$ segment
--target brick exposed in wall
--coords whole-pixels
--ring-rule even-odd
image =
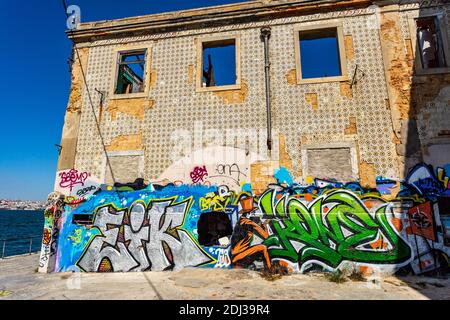
[[[350,35],[346,35],[344,38],[345,45],[345,49],[346,55],[347,60],[352,60],[354,57],[353,37]]]
[[[58,160],[58,164],[57,171],[74,168],[75,166],[76,149],[78,140],[79,128],[81,118],[82,106],[82,96],[84,85],[80,64],[77,55],[72,65],[71,83],[71,87],[68,105],[67,106],[62,135],[60,145],[62,146],[61,153]],[[87,65],[89,54],[89,48],[80,48],[79,53],[80,59],[83,66]]]
[[[305,93],[305,99],[306,103],[310,105],[314,110],[317,110],[318,108],[318,100],[317,93]]]
[[[357,134],[357,128],[356,117],[349,117],[349,126],[347,126],[344,130],[344,134],[347,135]]]
[[[280,134],[279,137],[279,157],[280,167],[284,167],[290,171],[292,171],[292,160],[290,157],[286,147],[286,140],[284,135]]]
[[[418,131],[418,127],[425,124],[417,122],[420,118],[424,119],[427,128],[426,132],[436,132],[435,126],[439,126],[438,122],[425,119],[430,107],[435,101],[442,89],[450,85],[450,74],[440,74],[418,75],[414,61],[413,50],[414,43],[408,38],[403,38],[400,23],[400,14],[397,10],[398,6],[393,5],[382,8],[388,12],[381,12],[381,41],[390,101],[392,122],[394,135],[392,140],[396,145],[396,149],[399,165],[399,178],[402,179],[412,166],[424,160],[422,153],[426,153],[427,147]],[[435,136],[427,135],[426,139],[433,139]]]
[[[273,177],[275,169],[279,167],[279,163],[276,161],[258,161],[250,165],[251,175],[251,181],[252,191],[257,195],[262,193],[266,190],[268,185],[272,183],[277,183],[277,180]]]
[[[248,94],[248,88],[246,83],[243,79],[241,82],[241,89],[235,90],[229,90],[219,91],[213,92],[214,95],[219,97],[223,99],[224,104],[239,104],[245,102],[246,99]]]
[[[75,59],[72,65],[71,83],[71,87],[68,105],[66,110],[69,112],[81,112],[82,104],[82,92],[84,87],[84,83],[81,69],[79,60],[76,54]],[[85,69],[87,65],[89,48],[80,48],[78,50],[80,57],[81,63]]]
[[[157,73],[156,69],[152,69],[150,75],[150,87],[152,88],[156,86],[157,80]]]
[[[142,142],[142,133],[137,133],[139,134],[129,135],[124,135],[117,137],[113,139],[110,145],[106,146],[107,151],[124,151],[137,150],[141,150],[143,149]]]
[[[365,162],[366,161],[361,161],[359,165],[359,167],[360,183],[362,187],[371,188],[376,188],[376,172],[374,164]]]
[[[111,117],[113,121],[117,119],[118,112],[121,113],[136,117],[140,120],[144,120],[145,109],[153,107],[155,105],[155,101],[150,99],[142,98],[135,98],[133,99],[120,99],[110,100],[107,109],[111,113]]]
[[[400,23],[401,20],[398,11],[382,12],[381,19],[380,32],[382,51],[385,64],[386,80],[387,80],[393,130],[395,136],[393,142],[397,143],[398,169],[400,174],[399,178],[403,178],[403,173],[406,172],[405,167],[406,151],[401,151],[406,149],[408,142],[408,136],[404,134],[407,131],[413,132],[410,130],[406,130],[407,124],[411,115],[411,96],[413,68],[412,67],[412,53],[407,51],[402,34]],[[386,10],[398,9],[398,6],[387,6]],[[419,149],[415,147],[412,149]]]
[[[352,99],[353,97],[353,92],[349,82],[341,82],[340,85],[340,90],[341,96],[342,96],[348,99]]]
[[[286,75],[286,79],[288,84],[291,85],[295,85],[297,83],[296,74],[296,69],[291,69]]]
[[[189,84],[193,84],[194,82],[194,64],[193,66],[192,64],[188,66],[188,82]]]

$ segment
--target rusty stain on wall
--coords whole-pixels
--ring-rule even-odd
[[[155,105],[155,101],[151,99],[141,98],[135,98],[131,99],[118,99],[110,100],[107,109],[107,111],[111,113],[111,117],[113,121],[115,121],[119,112],[125,114],[136,117],[140,120],[144,120],[145,109],[153,107]]]
[[[117,137],[113,139],[110,145],[106,146],[106,150],[109,151],[124,151],[137,150],[141,150],[143,149],[142,142],[142,132],[140,132],[140,133],[132,135],[122,135]]]
[[[82,102],[81,95],[82,97],[82,91],[84,87],[83,79],[80,64],[77,57],[75,57],[75,60],[72,65],[71,82],[71,87],[68,105],[67,108],[67,112],[81,112]],[[83,66],[87,66],[89,48],[82,48],[78,49],[80,57],[81,63]]]
[[[352,99],[353,97],[353,92],[351,86],[350,88],[350,83],[346,81],[347,82],[340,82],[340,92],[341,96],[345,97],[349,99]]]
[[[246,99],[248,92],[248,88],[246,82],[242,79],[241,88],[242,89],[228,90],[212,92],[214,95],[219,97],[223,99],[224,104],[236,104],[243,103]]]
[[[279,163],[276,161],[256,161],[250,165],[251,177],[251,181],[252,191],[257,195],[263,192],[267,189],[267,185],[273,183],[277,183],[277,181],[274,177],[274,170],[279,167]]]
[[[361,161],[359,165],[360,183],[362,187],[372,188],[376,188],[376,172],[375,167],[373,163],[369,163],[365,161]]]
[[[352,117],[354,116],[350,117],[349,118],[349,126],[347,126],[344,130],[344,134],[347,135],[357,134],[357,130],[356,117]]]
[[[347,60],[350,60],[354,58],[354,54],[353,39],[351,35],[346,35],[344,38],[345,44],[345,48],[346,56]]]
[[[317,93],[305,93],[305,100],[307,104],[311,106],[314,110],[317,110],[318,108],[318,100]]]
[[[71,84],[71,90],[64,120],[64,125],[60,144],[62,148],[61,153],[58,159],[58,171],[68,169],[74,168],[75,165],[76,151],[78,141],[79,129],[81,119],[82,105],[82,96],[84,85],[81,69],[78,57],[75,57],[75,60],[72,65]],[[87,64],[89,53],[89,48],[79,48],[79,54],[82,66],[87,66]]]
[[[288,84],[291,85],[295,85],[297,83],[296,74],[296,69],[291,69],[286,75],[286,79]]]
[[[150,87],[152,88],[156,86],[157,82],[157,73],[156,69],[152,69],[150,73]]]
[[[292,171],[292,160],[290,157],[286,147],[286,139],[284,135],[283,134],[279,134],[279,159],[280,167],[284,167],[290,171]]]
[[[188,84],[193,84],[194,82],[194,64],[193,66],[192,64],[188,66]]]

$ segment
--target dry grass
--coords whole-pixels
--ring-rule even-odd
[[[325,274],[325,277],[331,282],[338,283],[342,283],[347,281],[347,280],[344,273],[340,270],[335,270],[335,271]]]
[[[366,282],[366,279],[361,272],[356,270],[352,270],[352,271],[348,276],[349,279],[353,281]]]
[[[281,265],[278,262],[274,261],[270,269],[268,268],[264,268],[260,274],[265,280],[270,281],[275,281],[280,279],[284,276],[289,274],[289,272],[287,268]]]

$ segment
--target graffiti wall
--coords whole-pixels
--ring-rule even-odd
[[[332,180],[314,179],[307,185],[295,183],[285,168],[275,171],[278,183],[270,184],[262,194],[254,194],[249,186],[238,191],[225,185],[206,185],[201,183],[202,169],[195,171],[196,183],[188,184],[147,185],[119,188],[103,185],[91,195],[78,199],[73,196],[63,196],[63,200],[46,212],[47,238],[44,231],[44,242],[50,247],[54,238],[55,263],[51,270],[58,271],[95,272],[169,270],[191,267],[270,269],[280,265],[292,272],[329,271],[350,267],[371,273],[393,273],[399,271],[407,271],[419,274],[449,266],[450,244],[450,187],[448,181],[448,167],[434,168],[425,164],[417,164],[403,182],[378,177],[376,189],[363,188],[357,181],[344,183]],[[57,225],[53,219],[55,212],[60,212]]]
[[[178,184],[201,184],[209,186],[214,185],[218,186],[222,185],[226,185],[234,191],[239,192],[242,186],[250,181],[250,164],[260,160],[265,160],[265,158],[253,152],[246,152],[246,150],[232,147],[220,146],[215,146],[201,149],[191,153],[190,155],[182,158],[175,162],[162,173],[158,180],[168,180]]]

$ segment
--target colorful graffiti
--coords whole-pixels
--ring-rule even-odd
[[[196,184],[197,183],[201,181],[202,182],[204,182],[204,178],[209,175],[205,165],[202,167],[195,167],[191,173],[190,174],[191,180],[192,178],[192,183]]]
[[[203,267],[226,268],[244,267],[269,269],[280,265],[293,272],[307,272],[312,269],[333,270],[343,268],[349,264],[375,272],[392,272],[409,269],[418,274],[448,266],[450,252],[448,226],[450,190],[447,183],[445,170],[436,170],[425,164],[419,164],[411,170],[406,179],[401,182],[379,177],[376,188],[364,188],[357,182],[342,183],[335,180],[313,179],[309,185],[296,184],[285,167],[275,171],[276,184],[268,185],[266,191],[259,195],[252,194],[250,185],[243,186],[241,193],[230,190],[228,186],[184,185],[148,186],[140,190],[125,189],[121,191],[112,187],[105,187],[89,197],[78,200],[67,196],[57,209],[63,212],[58,228],[51,220],[53,238],[57,236],[55,271],[117,272],[155,270],[171,270],[186,267]],[[198,169],[194,178],[201,179],[202,173]],[[44,243],[49,243],[48,231]]]
[[[73,187],[78,184],[84,186],[85,180],[89,177],[89,173],[87,172],[78,172],[78,170],[72,169],[70,171],[58,173],[61,180],[59,185],[63,188],[69,188],[71,192],[73,188]]]

